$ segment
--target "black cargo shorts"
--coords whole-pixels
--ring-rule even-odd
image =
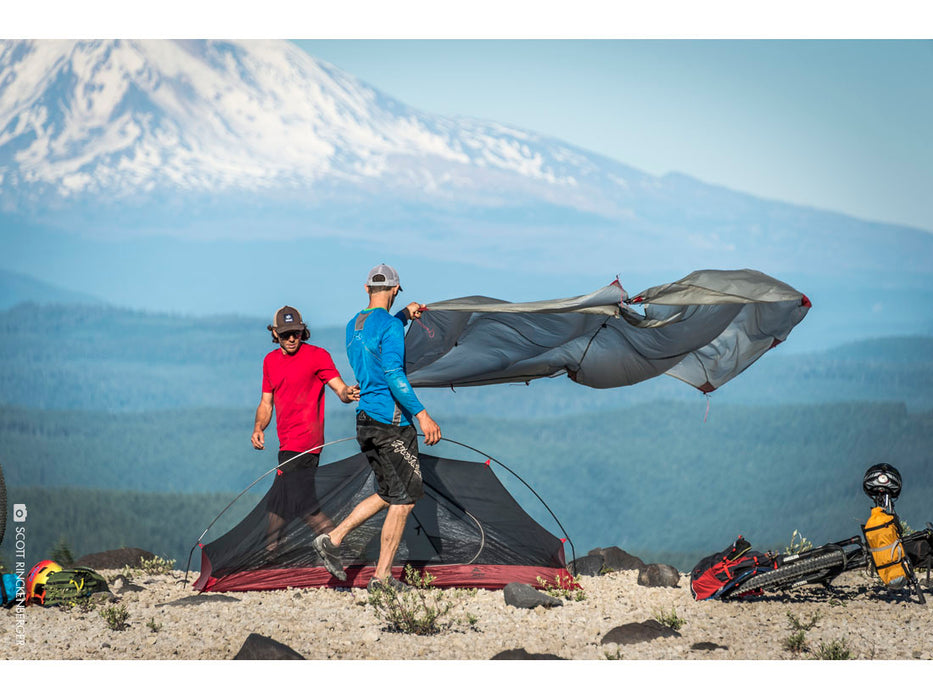
[[[357,411],[357,439],[361,450],[368,460],[377,482],[377,494],[390,505],[404,505],[413,504],[423,496],[423,485],[418,456],[417,433],[413,426],[397,426],[377,421],[363,411]]]

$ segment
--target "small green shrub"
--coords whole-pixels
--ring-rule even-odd
[[[104,619],[109,629],[116,631],[121,631],[126,630],[129,626],[127,622],[129,614],[124,605],[118,606],[110,606],[103,610],[99,611],[100,616]]]
[[[686,621],[678,616],[675,608],[672,607],[670,612],[666,613],[662,611],[657,611],[655,614],[655,620],[675,631],[677,631],[682,628]]]
[[[155,555],[152,559],[141,559],[137,568],[147,574],[167,574],[172,572],[175,563],[174,559],[168,560]]]
[[[834,640],[828,644],[822,642],[814,658],[821,660],[848,660],[852,658],[851,653],[846,642],[845,638]]]
[[[783,643],[783,648],[786,650],[798,655],[809,651],[809,646],[806,640],[806,632],[803,630],[798,630],[785,639]]]
[[[785,639],[782,645],[784,649],[798,655],[810,651],[809,645],[806,639],[806,633],[814,628],[822,615],[818,611],[811,616],[809,621],[805,623],[801,622],[795,615],[789,612],[787,614],[788,624],[792,634]]]
[[[821,617],[821,613],[817,610],[811,617],[809,622],[802,624],[796,616],[789,612],[788,611],[787,616],[790,628],[795,631],[809,631],[813,629]]]
[[[811,542],[795,529],[792,535],[790,543],[785,549],[785,555],[798,554],[810,550],[813,546]]]
[[[406,564],[404,576],[405,581],[414,588],[410,591],[400,592],[391,589],[380,587],[369,594],[368,603],[372,606],[377,617],[388,625],[390,630],[419,635],[430,635],[435,634],[450,626],[451,622],[442,623],[441,619],[448,614],[452,606],[452,601],[448,600],[444,592],[431,587],[435,577],[428,573],[422,574]]]
[[[150,618],[146,625],[151,631],[157,633],[162,629],[162,623],[156,622],[154,618]]]

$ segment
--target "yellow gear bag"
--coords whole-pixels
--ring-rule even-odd
[[[876,569],[881,579],[886,586],[893,588],[899,588],[907,582],[907,573],[904,567],[905,553],[901,538],[901,526],[895,515],[885,512],[884,507],[874,507],[868,520],[863,527],[863,532]]]

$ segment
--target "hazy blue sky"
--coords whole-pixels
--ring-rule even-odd
[[[296,42],[311,54],[336,65],[414,107],[446,115],[465,115],[503,122],[547,134],[606,155],[655,175],[676,171],[753,194],[847,213],[864,218],[933,229],[933,41],[887,40],[850,41],[528,40],[301,40]]]

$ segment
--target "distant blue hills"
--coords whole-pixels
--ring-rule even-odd
[[[241,315],[191,316],[140,311],[101,304],[24,302],[0,312],[0,352],[6,361],[0,367],[0,403],[46,409],[133,411],[186,409],[198,407],[249,408],[259,401],[262,357],[273,348],[264,318]],[[763,404],[793,404],[844,401],[901,401],[914,410],[933,409],[933,333],[891,336],[850,341],[827,349],[795,349],[798,332],[814,319],[808,318],[787,340],[730,383],[710,395],[713,411],[718,403]],[[432,411],[451,416],[465,415],[546,417],[612,409],[655,400],[684,401],[706,406],[702,393],[670,377],[660,377],[637,385],[608,390],[593,390],[560,377],[523,384],[419,391]],[[353,378],[345,356],[343,326],[321,326],[310,320],[311,342],[327,349],[348,381]],[[36,284],[35,290],[63,299],[82,300],[83,295]],[[18,276],[21,294],[27,294],[29,280]]]
[[[92,305],[105,304],[104,301],[90,294],[86,294],[43,282],[30,275],[19,274],[8,270],[0,269],[0,310],[8,309],[21,303],[30,302],[38,304],[87,304]]]

